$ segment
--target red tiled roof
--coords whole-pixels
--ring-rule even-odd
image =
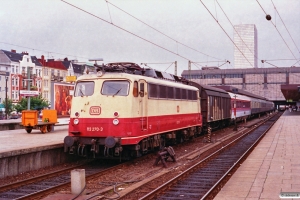
[[[66,66],[63,64],[63,61],[53,61],[55,60],[45,61],[43,64],[42,59],[38,59],[40,60],[40,62],[44,65],[42,66],[49,67],[60,70],[67,70]]]

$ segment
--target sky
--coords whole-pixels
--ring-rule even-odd
[[[0,0],[0,49],[7,50],[15,49],[19,54],[24,51],[38,58],[44,55],[46,59],[62,59],[66,57],[70,60],[76,59],[80,62],[85,62],[90,59],[103,58],[104,62],[134,62],[138,64],[147,63],[148,67],[174,74],[174,62],[177,61],[177,74],[181,75],[182,71],[188,69],[188,60],[199,64],[192,64],[190,68],[197,70],[204,66],[218,66],[222,69],[229,69],[234,67],[234,60],[233,25],[244,24],[255,24],[258,32],[258,51],[259,67],[281,67],[300,66],[296,59],[300,60],[300,0],[294,0],[107,0],[20,0]],[[271,21],[266,20],[266,13],[272,16]],[[266,60],[267,64],[260,61]]]

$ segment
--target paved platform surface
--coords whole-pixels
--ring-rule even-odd
[[[24,129],[10,130],[0,131],[0,157],[8,152],[16,153],[16,151],[28,151],[29,149],[34,150],[34,148],[39,148],[43,146],[47,146],[60,144],[63,145],[64,137],[68,135],[68,128],[69,118],[58,119],[60,125],[54,127],[54,131],[49,132],[42,134],[40,130],[34,129],[28,134]],[[1,120],[2,123],[10,120]]]
[[[292,195],[296,199],[300,199],[300,112],[293,112],[285,111],[284,113],[264,137],[249,156],[234,174],[214,199],[217,200],[245,200],[264,199],[268,200],[277,199],[292,199]],[[280,196],[282,192],[285,193],[286,197]]]

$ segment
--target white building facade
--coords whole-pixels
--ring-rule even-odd
[[[236,46],[234,46],[234,67],[235,69],[248,68],[257,68],[258,66],[258,55],[257,34],[257,30],[255,25],[253,24],[242,24],[238,25],[234,25],[234,34],[233,36],[234,42]]]

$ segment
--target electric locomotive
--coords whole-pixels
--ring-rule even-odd
[[[141,156],[149,151],[158,150],[166,145],[175,144],[194,137],[201,132],[202,120],[199,96],[199,90],[195,87],[186,84],[179,77],[169,74],[151,69],[145,69],[134,63],[109,63],[100,67],[97,72],[83,75],[79,77],[76,82],[72,102],[68,135],[64,140],[64,144],[65,152],[81,156],[99,158],[123,159],[123,160]]]

